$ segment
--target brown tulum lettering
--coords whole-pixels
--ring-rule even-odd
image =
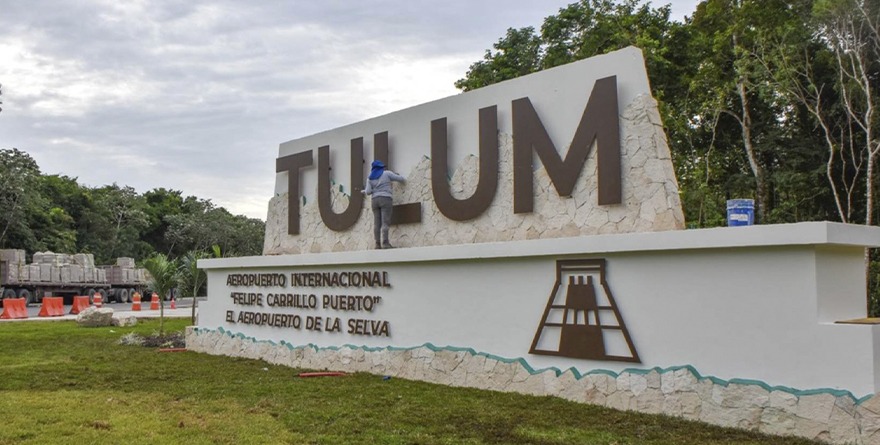
[[[622,192],[619,111],[616,75],[596,80],[567,153],[562,158],[528,97],[512,100],[514,213],[529,213],[534,211],[534,190],[535,154],[544,166],[559,196],[571,196],[595,141],[597,147],[598,205],[613,205],[622,203]],[[464,221],[478,217],[489,208],[497,192],[498,180],[498,164],[497,105],[479,109],[479,182],[473,195],[465,199],[456,199],[449,190],[447,157],[448,147],[446,118],[435,119],[430,124],[432,193],[436,204],[441,213],[451,220]],[[330,196],[330,160],[329,145],[318,148],[319,190],[319,210],[324,224],[333,231],[346,231],[356,223],[364,207],[364,198],[359,192],[363,182],[363,138],[351,139],[351,190],[349,206],[340,214],[333,212]],[[288,234],[300,234],[300,170],[313,164],[313,149],[278,158],[275,171],[288,173]],[[421,223],[421,203],[396,204],[392,224]],[[390,166],[389,132],[374,133],[374,159],[383,159]]]
[[[533,152],[538,155],[560,196],[570,196],[586,161],[593,142],[597,140],[598,176],[598,205],[618,204],[622,203],[621,190],[620,139],[616,76],[610,76],[596,81],[567,154],[563,160],[548,134],[530,100],[526,97],[512,101],[514,181],[514,213],[529,213],[533,211],[534,201],[533,181],[535,168]]]
[[[299,234],[300,230],[300,205],[299,201],[300,193],[300,183],[299,172],[301,169],[312,165],[313,159],[312,151],[310,150],[283,157],[276,159],[276,172],[288,172],[288,234],[293,235]]]
[[[349,205],[342,213],[336,214],[332,207],[330,170],[331,172],[329,145],[318,148],[318,205],[322,220],[329,229],[336,231],[345,231],[357,222],[364,204],[364,195],[359,192],[364,183],[364,177],[363,166],[365,161],[363,155],[363,138],[351,139],[350,158],[350,164],[351,168],[350,181],[352,188],[349,195]]]
[[[457,199],[451,193],[447,179],[448,175],[448,161],[447,120],[444,118],[431,121],[431,184],[434,200],[441,213],[449,219],[457,221],[464,221],[476,218],[489,208],[497,191],[498,181],[498,147],[497,106],[479,109],[479,181],[473,195],[465,199]]]

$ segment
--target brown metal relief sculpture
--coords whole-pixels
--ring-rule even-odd
[[[555,283],[529,352],[533,354],[559,356],[583,359],[641,363],[639,357],[605,277],[605,259],[595,260],[558,260]]]
[[[396,204],[393,207],[391,225],[396,225],[417,223],[421,223],[421,202],[416,203]],[[384,161],[387,167],[393,170],[391,156],[391,152],[389,148],[389,136],[387,131],[374,134],[374,160],[380,160]]]
[[[446,118],[438,119],[431,122],[431,185],[436,206],[443,215],[454,221],[465,221],[476,218],[489,208],[496,193],[498,184],[498,138],[497,105],[479,109],[479,177],[475,192],[469,198],[463,199],[455,198],[449,188],[447,159],[448,155],[447,122]]]
[[[329,229],[336,231],[343,231],[348,229],[356,223],[364,206],[364,196],[354,188],[360,188],[364,181],[363,166],[364,162],[363,153],[363,138],[356,138],[351,140],[350,160],[351,171],[350,178],[351,190],[348,207],[341,213],[336,213],[332,207],[331,189],[332,185],[330,174],[331,169],[330,160],[330,146],[323,146],[318,149],[318,167],[319,171],[318,188],[318,197],[319,209],[322,220]]]
[[[286,156],[276,159],[276,172],[284,172],[288,173],[288,192],[289,196],[288,213],[288,234],[297,236],[300,232],[300,170],[313,164],[313,156],[312,151],[306,151]]]

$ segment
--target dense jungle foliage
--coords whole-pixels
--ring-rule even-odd
[[[0,248],[25,249],[29,255],[41,250],[65,253],[93,253],[97,264],[113,264],[116,257],[132,257],[140,261],[159,253],[175,258],[194,251],[211,251],[216,244],[224,255],[259,255],[262,250],[265,222],[233,214],[207,200],[191,196],[184,197],[180,191],[158,188],[139,195],[132,187],[113,185],[91,188],[79,184],[76,178],[42,174],[35,160],[23,150],[0,148]]]
[[[871,225],[878,224],[877,169],[880,146],[880,0],[705,0],[682,22],[671,20],[669,5],[657,7],[637,0],[583,0],[566,6],[544,20],[540,27],[511,28],[454,84],[463,92],[633,45],[643,50],[654,97],[658,101],[673,158],[688,228],[721,226],[726,223],[726,200],[736,198],[754,198],[757,222],[764,224],[825,220]],[[872,313],[880,315],[880,254],[871,251],[870,283]]]

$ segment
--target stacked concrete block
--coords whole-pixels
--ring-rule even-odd
[[[74,264],[76,265],[71,265],[69,269],[70,281],[76,283],[83,282],[83,265]]]
[[[58,267],[63,267],[69,265],[72,260],[72,256],[67,254],[58,254],[51,252],[36,252],[33,257],[33,263],[35,264],[48,265]]]
[[[135,262],[133,258],[123,257],[116,260],[117,265],[96,267],[93,254],[68,254],[49,252],[34,252],[32,264],[27,264],[26,252],[22,250],[10,249],[0,249],[0,260],[8,263],[6,280],[10,282],[30,282],[64,284],[74,283],[115,284],[133,284],[146,282],[146,275],[144,269],[134,269]]]
[[[117,265],[109,266],[102,266],[101,270],[105,273],[108,280],[111,284],[134,284],[146,282],[146,274],[144,269],[138,268],[134,268],[134,260],[130,258],[118,258]]]
[[[121,267],[124,268],[134,268],[135,266],[135,262],[133,258],[125,257],[119,257],[121,258],[117,258],[117,263],[116,265]]]
[[[80,253],[82,254],[77,254],[73,255],[72,264],[78,265],[84,267],[95,267],[94,258],[93,254],[84,254]]]
[[[134,269],[134,258],[119,258],[115,266],[104,266],[107,270],[95,267],[95,256],[89,253],[70,254],[49,252],[34,252],[32,264],[27,264],[27,257],[24,250],[8,249],[0,249],[0,260],[8,263],[6,281],[20,283],[29,282],[62,284],[81,283],[108,284],[108,275],[114,278],[113,283],[119,283],[124,284],[145,282],[143,269]]]
[[[11,265],[22,265],[26,263],[26,255],[24,250],[14,249],[2,249],[0,252],[0,261],[4,261]]]
[[[106,275],[111,283],[121,283],[123,279],[122,273],[122,269],[117,266],[107,266],[100,268],[105,271]]]
[[[18,265],[14,265],[10,264],[7,268],[7,278],[8,282],[13,283],[21,281],[20,276],[20,270]]]
[[[22,278],[22,266],[15,264],[9,264],[7,267],[7,275],[6,279],[10,283],[25,281]]]
[[[55,257],[53,252],[35,252],[33,259],[34,263],[51,265],[54,261]]]

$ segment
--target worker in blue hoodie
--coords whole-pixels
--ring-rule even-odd
[[[374,227],[375,249],[388,249],[394,247],[390,244],[389,235],[389,227],[392,215],[392,181],[405,182],[405,178],[388,169],[381,160],[375,160],[371,165],[371,171],[363,193],[371,196],[372,209],[374,214]]]

